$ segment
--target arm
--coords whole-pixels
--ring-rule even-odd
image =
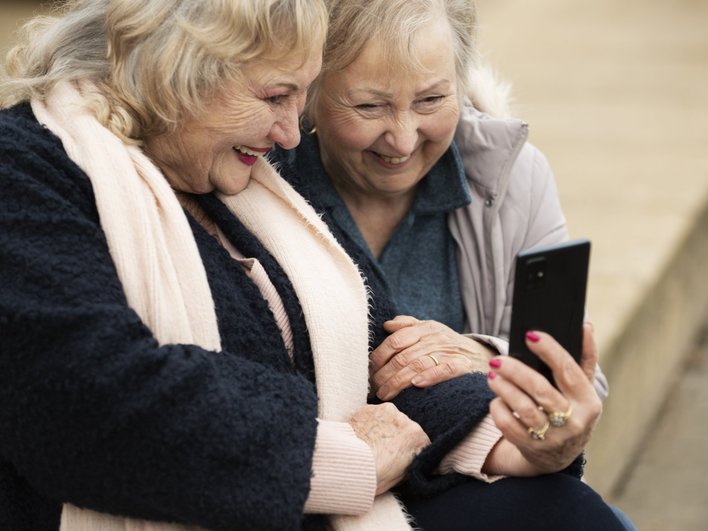
[[[374,456],[368,444],[358,437],[350,423],[319,420],[317,435],[313,459],[311,488],[305,507],[305,513],[363,514],[371,508],[376,493],[377,481]]]
[[[54,170],[60,162],[37,154],[54,149],[53,139],[34,137],[32,152],[19,152],[16,145],[3,142],[0,151],[3,192],[0,196],[0,417],[0,454],[34,487],[58,503],[66,501],[104,511],[154,519],[172,519],[212,528],[291,528],[299,525],[308,491],[316,427],[316,397],[311,384],[295,374],[276,371],[257,360],[258,352],[209,352],[192,345],[160,345],[126,303],[92,205],[91,190],[77,169]],[[267,512],[260,504],[243,502],[270,499]]]
[[[547,160],[543,154],[534,147],[529,145],[526,149],[529,153],[520,155],[530,160],[524,164],[530,165],[530,175],[528,195],[530,199],[530,217],[527,231],[523,244],[518,250],[564,241],[568,239],[567,229],[554,176]],[[609,394],[608,383],[598,363],[594,365],[592,369],[593,386],[601,400],[605,400]],[[513,274],[510,273],[509,283],[507,287],[507,299],[509,303],[505,310],[504,327],[503,334],[508,335],[510,322],[511,304],[511,299],[513,291]]]
[[[495,265],[496,287],[492,297],[501,304],[492,319],[478,319],[470,323],[472,331],[508,338],[510,321],[514,258],[519,251],[540,245],[561,242],[568,239],[568,232],[554,176],[546,157],[534,146],[526,142],[526,134],[515,129],[516,120],[502,120],[486,117],[467,104],[462,110],[455,139],[473,195],[480,203],[486,200],[485,194],[489,187],[500,186],[495,197],[496,209],[489,219],[494,221],[495,237],[503,259]],[[459,241],[465,266],[459,271],[466,307],[473,312],[476,307],[475,284],[486,281],[471,273],[476,254],[467,251],[477,245],[482,245],[487,235],[483,209],[468,209],[455,216],[459,231]],[[492,124],[488,131],[513,131],[520,149],[508,170],[507,181],[478,182],[477,177],[485,178],[492,162],[488,159],[487,151],[479,149],[479,143],[487,142],[484,129]],[[595,389],[603,401],[608,395],[607,382],[598,365],[595,371]]]

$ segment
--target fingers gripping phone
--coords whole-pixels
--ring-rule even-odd
[[[509,342],[509,353],[538,371],[555,384],[551,371],[541,360],[526,347],[525,335],[528,330],[538,330],[550,333],[579,363],[582,351],[583,324],[590,253],[590,242],[586,238],[525,250],[517,254]]]

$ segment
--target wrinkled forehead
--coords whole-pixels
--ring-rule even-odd
[[[448,26],[444,24],[431,23],[410,34],[397,37],[383,31],[374,35],[359,47],[358,53],[353,54],[345,66],[338,68],[327,68],[328,71],[390,80],[394,83],[407,79],[445,78],[456,84],[455,55],[452,36]]]
[[[388,31],[384,25],[368,37],[352,44],[347,53],[340,54],[334,61],[328,61],[325,57],[325,66],[327,70],[341,71],[354,62],[361,62],[363,58],[369,63],[389,73],[395,72],[420,76],[430,72],[432,67],[438,60],[447,63],[455,59],[454,37],[449,24],[444,18],[432,20],[413,28],[409,31]]]

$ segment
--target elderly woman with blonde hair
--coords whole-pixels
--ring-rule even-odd
[[[52,17],[32,19],[24,28],[22,42],[9,53],[0,87],[0,335],[0,528],[5,530],[224,529],[378,529],[408,525],[397,501],[386,491],[400,481],[411,459],[430,441],[420,426],[390,404],[368,405],[368,293],[358,270],[315,213],[262,157],[276,145],[292,149],[299,141],[298,120],[308,88],[319,70],[328,16],[322,0],[72,0]]]

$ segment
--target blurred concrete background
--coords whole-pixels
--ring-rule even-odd
[[[587,481],[608,499],[623,508],[642,531],[696,531],[708,528],[708,231],[708,0],[478,0],[480,19],[480,46],[502,77],[512,83],[516,114],[531,123],[531,140],[546,153],[555,172],[572,236],[591,238],[593,247],[588,305],[601,351],[601,363],[610,380],[611,394],[588,451]],[[0,4],[0,49],[4,55],[18,20],[38,10],[41,3],[28,0],[3,0]]]
[[[588,308],[600,347],[601,363],[610,381],[610,397],[588,450],[587,481],[607,498],[622,507],[643,531],[662,530],[695,531],[708,529],[708,349],[704,330],[708,321],[708,10],[704,0],[479,0],[482,48],[501,76],[512,82],[517,114],[531,124],[531,140],[546,153],[555,172],[572,237],[589,237],[593,242]]]

